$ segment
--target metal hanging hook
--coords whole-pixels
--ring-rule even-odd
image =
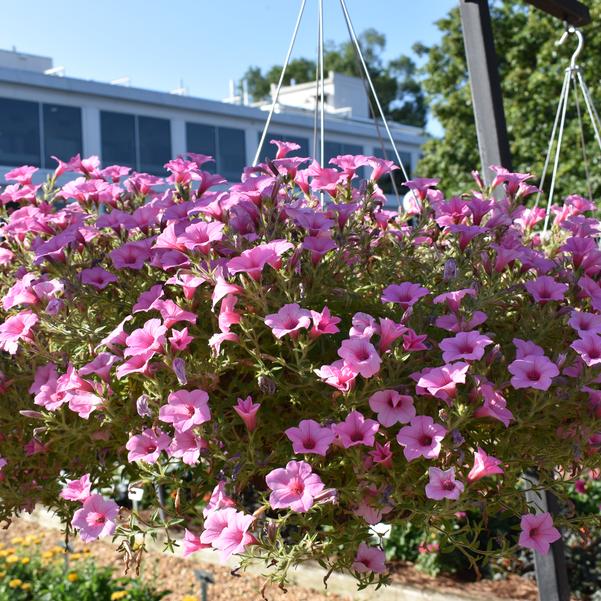
[[[570,34],[576,34],[578,41],[578,45],[576,49],[571,58],[570,65],[570,70],[577,70],[577,60],[583,49],[584,41],[584,37],[582,33],[577,29],[572,26],[570,26],[563,34],[559,41],[554,44],[558,46],[562,45],[566,40]]]

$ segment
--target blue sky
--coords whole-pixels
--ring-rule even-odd
[[[129,75],[133,86],[166,91],[179,87],[181,79],[193,96],[219,99],[228,95],[228,81],[240,77],[250,64],[264,68],[283,61],[301,0],[190,0],[183,2],[167,0],[19,0],[2,3],[2,48],[53,56],[55,66],[65,66],[67,76],[105,81]],[[433,23],[456,4],[458,0],[346,0],[357,32],[372,27],[386,34],[388,43],[386,55],[390,57],[409,52],[414,41],[432,43],[439,38],[438,32]],[[317,0],[308,1],[294,56],[314,57],[316,41]],[[347,38],[338,0],[325,0],[325,37],[338,42]]]

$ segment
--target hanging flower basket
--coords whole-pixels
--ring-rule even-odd
[[[584,528],[599,516],[550,515],[526,499],[525,491],[552,490],[561,498],[582,472],[600,465],[601,260],[592,203],[576,195],[555,209],[551,236],[543,239],[535,232],[546,211],[523,206],[535,189],[524,175],[499,170],[490,190],[475,177],[475,191],[446,200],[435,180],[413,180],[410,212],[385,211],[378,180],[396,167],[389,161],[363,156],[339,156],[327,169],[288,154],[296,145],[279,142],[276,160],[245,171],[241,183],[231,184],[205,170],[209,157],[194,154],[167,163],[167,180],[115,166],[101,168],[96,158],[63,162],[45,185],[32,184],[35,167],[13,169],[0,196],[6,220],[0,251],[2,305],[0,437],[2,518],[6,519],[39,503],[49,506],[85,541],[112,535],[131,558],[135,543],[161,530],[185,529],[184,553],[211,546],[225,558],[238,554],[243,564],[258,557],[274,568],[272,578],[283,583],[291,565],[314,559],[330,570],[351,571],[363,584],[386,581],[386,567],[376,524],[410,522],[437,531],[448,543],[473,557],[506,555],[517,544],[545,553],[562,528]],[[501,514],[514,521],[515,531],[478,549],[478,536],[490,516]],[[122,485],[145,491],[135,511],[116,505],[117,492]],[[57,177],[73,171],[78,178],[58,187]]]

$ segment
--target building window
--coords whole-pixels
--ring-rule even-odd
[[[104,164],[116,164],[128,166],[142,172],[160,175],[164,174],[164,164],[171,159],[171,133],[170,120],[164,119],[101,111],[101,121],[102,157]]]
[[[327,164],[330,159],[340,155],[358,155],[363,153],[363,147],[359,145],[338,142],[326,141],[324,145],[325,163]]]
[[[56,161],[51,157],[54,156],[65,161],[79,153],[82,154],[82,126],[81,109],[77,107],[48,104],[43,104],[43,138],[45,167],[49,168],[56,165]]]
[[[41,166],[40,153],[41,149],[40,142],[40,112],[38,103],[4,98],[0,98],[0,164],[10,166],[17,166],[26,164],[34,166]]]
[[[404,195],[408,190],[404,185],[405,180],[401,169],[397,169],[392,172],[392,176],[396,185],[400,195]],[[380,178],[378,184],[385,194],[395,194],[390,173]],[[397,162],[395,152],[387,147],[385,155],[381,147],[376,147],[373,152],[374,156],[380,158],[384,158]],[[399,154],[409,178],[411,177],[412,167],[411,154],[407,152],[399,151]]]
[[[300,145],[300,149],[289,153],[290,156],[294,156],[309,157],[309,140],[306,138],[280,133],[269,134],[269,131],[264,144],[259,154],[260,160],[268,159],[271,160],[275,159],[277,147],[269,142],[273,140],[292,142]],[[262,133],[258,131],[257,142],[260,143]]]
[[[187,150],[191,152],[209,155],[215,159],[215,163],[206,163],[202,168],[212,172],[218,172],[229,180],[239,180],[246,163],[245,131],[240,129],[225,127],[218,127],[196,123],[186,123]]]

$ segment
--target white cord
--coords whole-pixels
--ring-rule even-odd
[[[282,86],[286,71],[298,32],[306,3],[306,0],[301,0],[301,4],[293,33],[283,66],[269,113],[261,137],[252,165],[254,167],[258,163],[260,154],[272,119],[273,114],[279,98],[279,94]]]
[[[601,150],[601,136],[599,130],[599,116],[594,105],[593,105],[589,90],[585,83],[579,69],[577,73],[578,80],[580,85],[588,112],[592,122],[596,140]]]

